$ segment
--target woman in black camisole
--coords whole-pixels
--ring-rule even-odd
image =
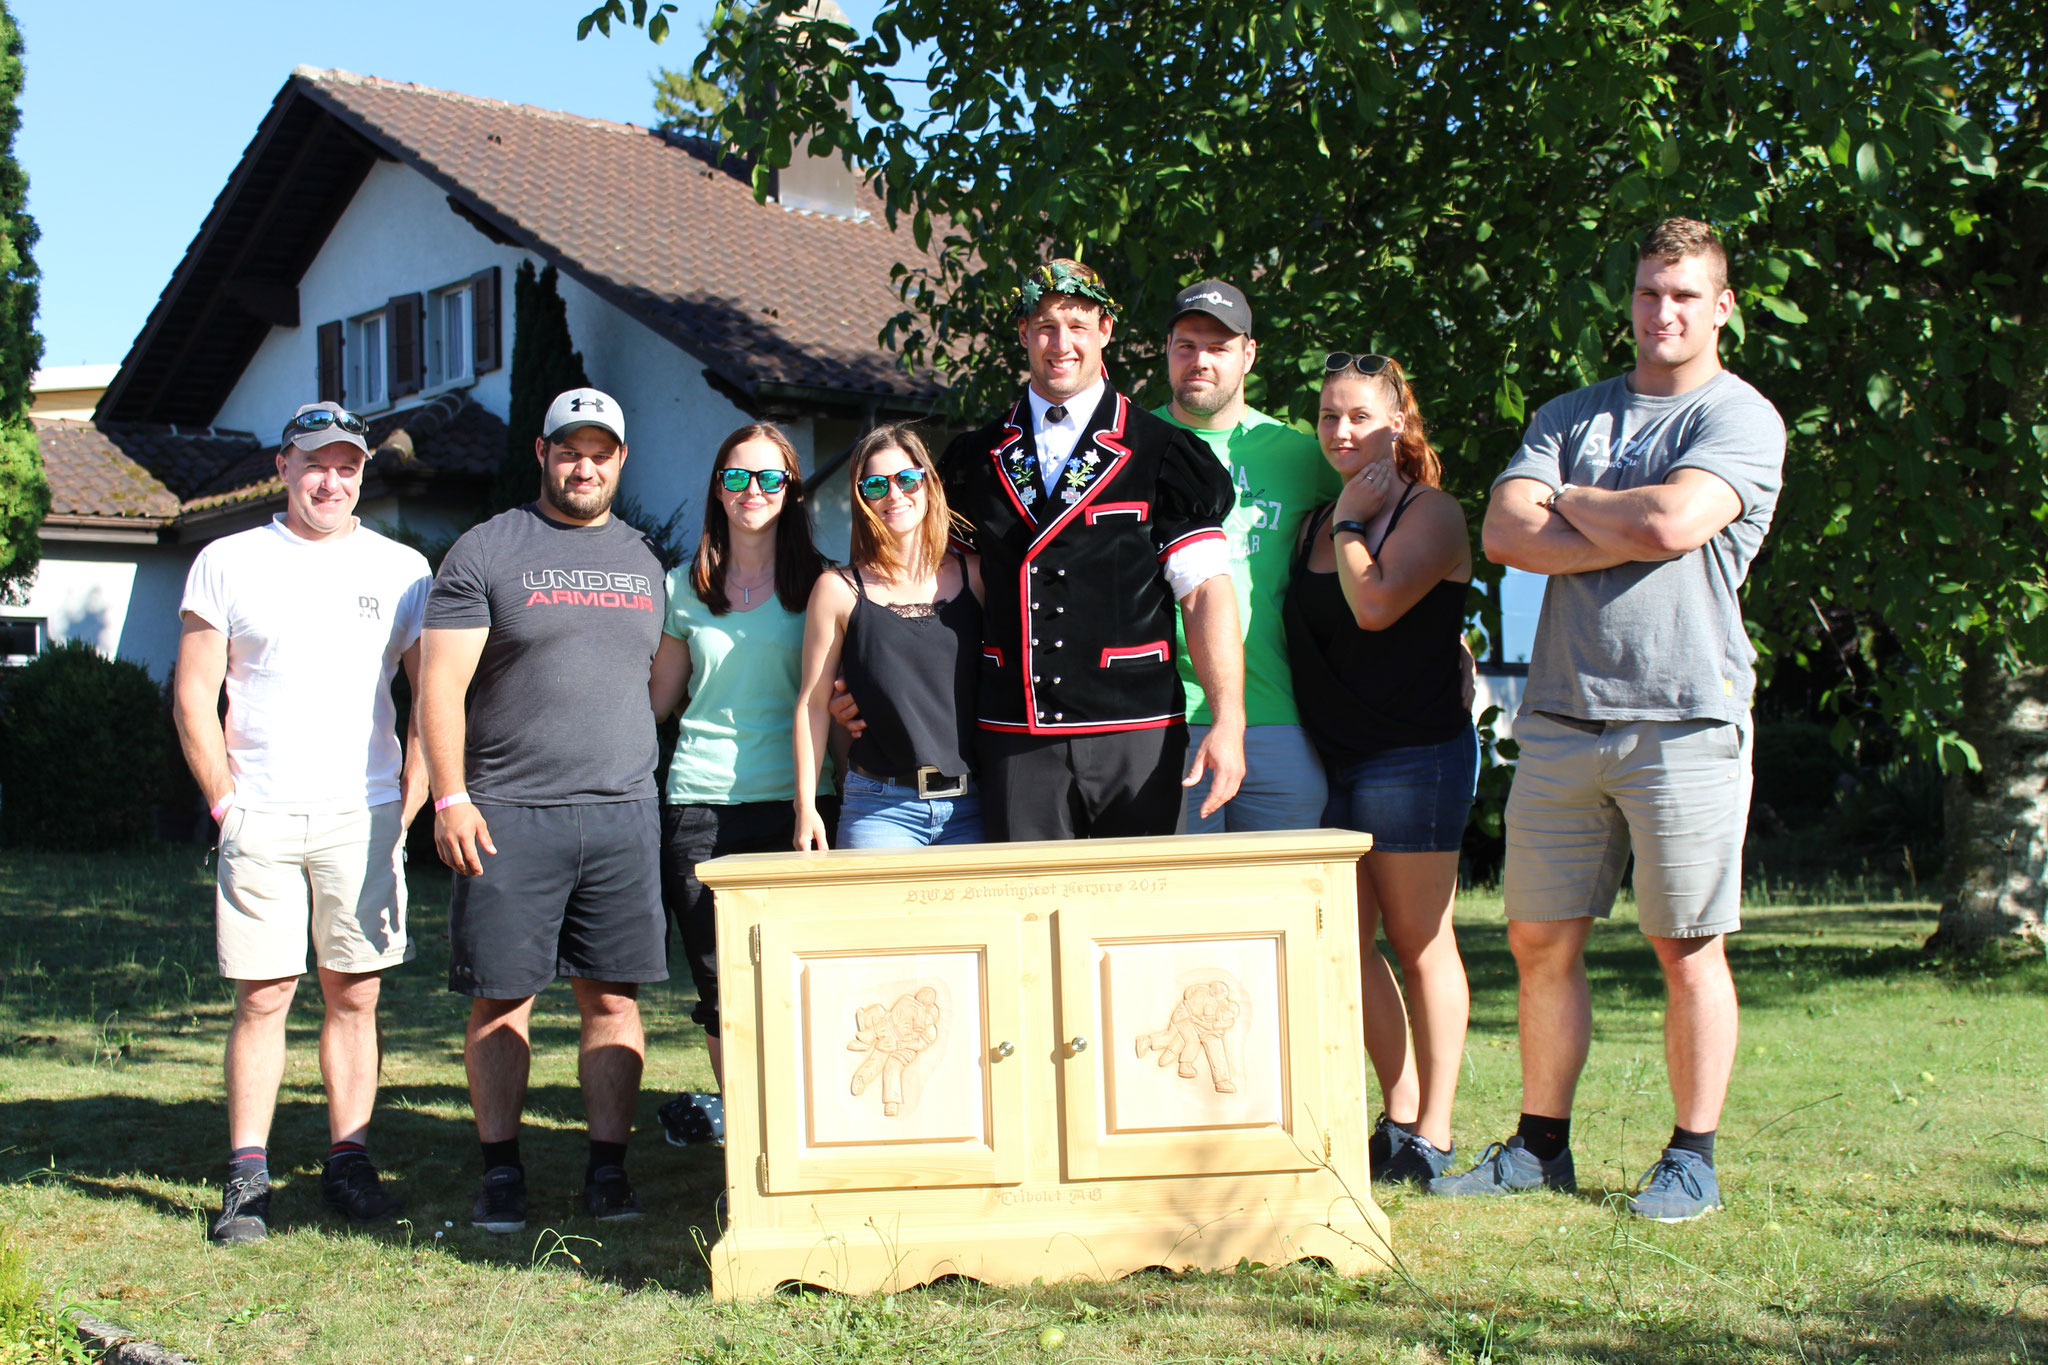
[[[841,848],[906,847],[982,840],[981,804],[970,770],[975,724],[973,705],[979,677],[982,587],[976,559],[948,551],[950,515],[933,461],[915,431],[901,425],[881,428],[863,438],[850,459],[854,509],[849,566],[818,577],[807,611],[794,735],[797,786],[795,847],[824,849],[829,839],[814,796],[828,728],[833,680],[843,672],[849,691],[860,700],[863,728],[853,741],[841,787],[840,816],[830,842]]]
[[[1440,468],[1415,398],[1398,363],[1384,356],[1335,354],[1326,359],[1318,432],[1326,459],[1346,482],[1338,501],[1307,516],[1284,608],[1292,676],[1302,724],[1322,754],[1331,792],[1323,824],[1371,832],[1375,847],[1359,863],[1358,898],[1365,957],[1361,990],[1367,1046],[1387,1108],[1370,1146],[1374,1178],[1423,1184],[1444,1172],[1452,1152],[1451,1111],[1469,1013],[1469,994],[1451,923],[1459,852],[1476,785],[1479,746],[1463,691],[1464,620],[1473,557],[1462,508],[1439,484]],[[1402,965],[1406,1001],[1386,961],[1370,947],[1379,925]]]

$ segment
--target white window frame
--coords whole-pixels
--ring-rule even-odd
[[[390,406],[390,381],[388,372],[389,322],[386,309],[380,308],[349,319],[344,341],[345,375],[344,383],[344,406],[355,412],[379,411]],[[366,375],[375,376],[375,394],[371,394]],[[373,334],[374,341],[366,340]]]
[[[473,278],[466,279],[431,291],[427,294],[426,342],[427,356],[424,392],[436,392],[469,384],[475,379],[474,334],[475,307]],[[459,363],[451,367],[448,363],[449,331],[447,315],[451,308],[460,314],[455,329],[455,346]]]
[[[28,654],[0,653],[0,667],[17,667],[26,665],[49,647],[49,636],[47,618],[7,617],[0,619],[6,626],[16,628],[26,626],[34,632],[35,650]]]

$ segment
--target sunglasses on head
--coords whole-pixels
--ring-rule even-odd
[[[918,468],[906,468],[891,475],[877,474],[865,476],[858,481],[857,488],[863,498],[868,501],[879,501],[887,496],[892,480],[897,488],[907,496],[916,492],[926,477],[925,471]]]
[[[773,494],[782,491],[791,477],[786,471],[778,469],[767,469],[753,470],[734,466],[723,469],[720,473],[720,484],[726,491],[737,494],[745,492],[750,483],[757,483],[762,493]]]
[[[1375,377],[1385,374],[1399,389],[1404,384],[1397,363],[1390,357],[1375,353],[1358,354],[1334,352],[1326,355],[1324,363],[1324,373],[1328,375],[1351,369],[1366,377]]]
[[[362,419],[353,413],[323,409],[317,409],[295,415],[284,426],[281,440],[288,443],[296,434],[307,434],[337,428],[346,433],[361,437],[366,435],[367,428]]]

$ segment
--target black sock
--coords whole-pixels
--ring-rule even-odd
[[[325,1167],[326,1171],[331,1173],[339,1166],[355,1159],[368,1159],[367,1147],[362,1143],[353,1141],[340,1141],[331,1144],[326,1160]]]
[[[1714,1152],[1716,1131],[1694,1132],[1675,1125],[1668,1146],[1692,1152],[1700,1156],[1711,1169],[1714,1165]]]
[[[586,1182],[600,1169],[609,1166],[623,1168],[627,1152],[628,1144],[621,1142],[605,1142],[592,1139],[589,1143],[589,1153],[586,1169]]]
[[[1392,1128],[1405,1134],[1414,1135],[1417,1130],[1416,1126],[1419,1122],[1419,1118],[1405,1123],[1393,1120],[1390,1116],[1386,1116],[1386,1122]]]
[[[1520,1117],[1517,1135],[1522,1139],[1524,1147],[1541,1161],[1554,1161],[1568,1148],[1571,1122],[1569,1118],[1556,1118],[1523,1112]]]
[[[259,1145],[231,1149],[228,1173],[229,1179],[234,1179],[259,1174],[267,1176],[267,1148]]]
[[[519,1139],[516,1137],[498,1142],[482,1142],[481,1146],[485,1171],[508,1166],[523,1172],[523,1162],[520,1155]]]

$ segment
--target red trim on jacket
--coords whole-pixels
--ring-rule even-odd
[[[1130,515],[1141,521],[1149,516],[1150,504],[1141,501],[1101,503],[1090,507],[1085,517],[1086,524],[1094,525],[1107,516]]]
[[[1224,532],[1219,529],[1203,528],[1184,535],[1160,550],[1157,557],[1162,564],[1175,552],[1190,545],[1206,540],[1227,540]]]
[[[1171,662],[1170,642],[1163,640],[1134,646],[1106,647],[1101,651],[1099,667],[1107,668],[1114,662],[1154,658],[1161,662]]]

